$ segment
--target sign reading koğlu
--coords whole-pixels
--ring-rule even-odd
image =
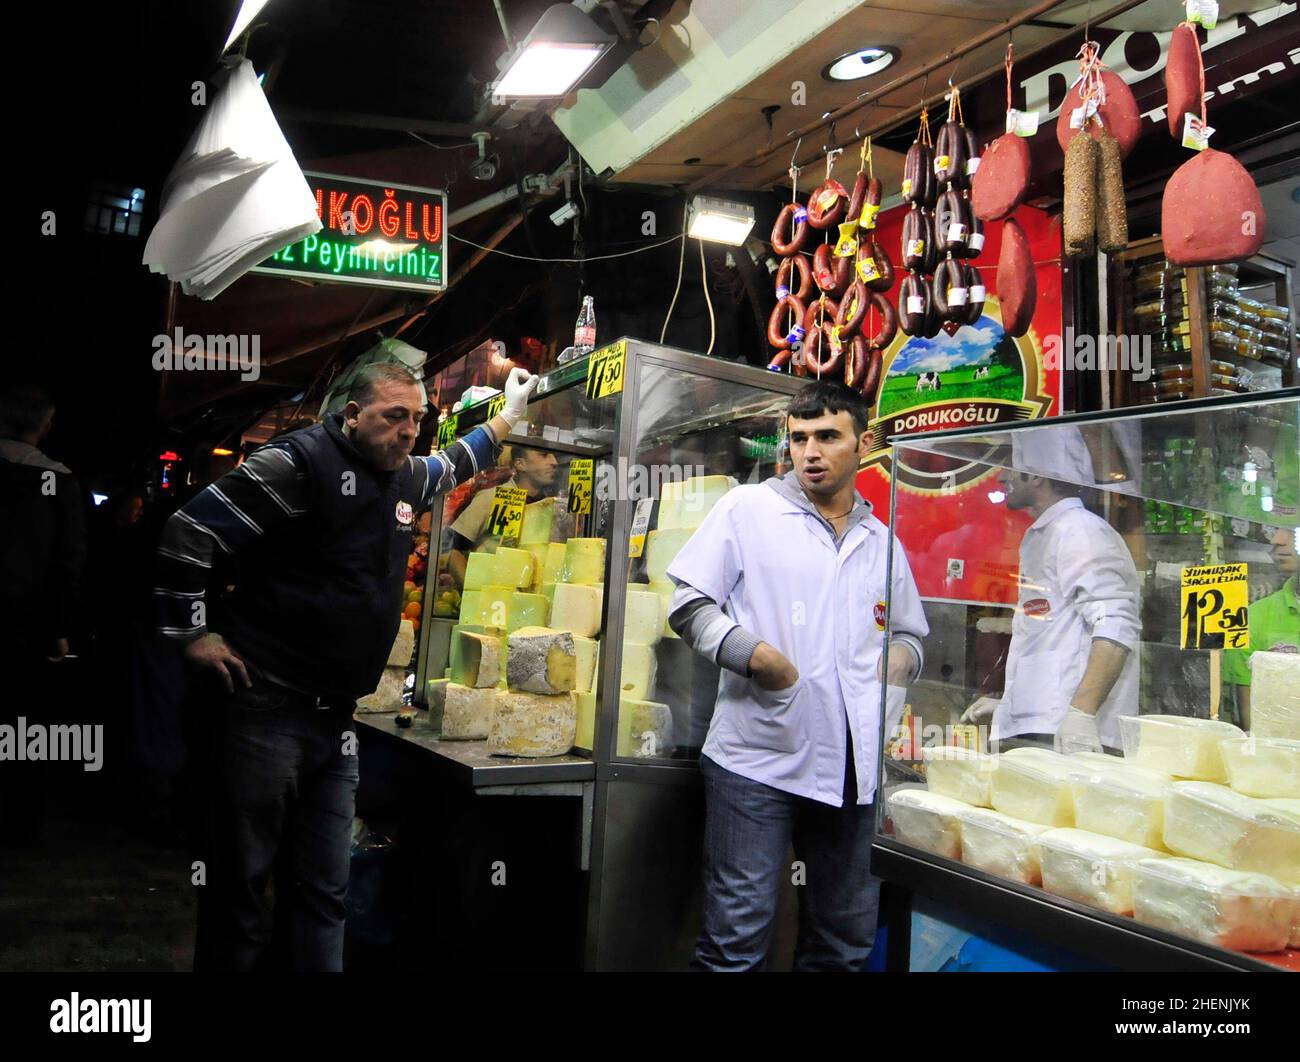
[[[440,291],[446,287],[446,193],[440,190],[361,180],[351,177],[304,171],[315,197],[322,229],[260,263],[252,272],[355,284],[424,291]]]

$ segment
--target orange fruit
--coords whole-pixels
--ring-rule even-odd
[[[422,611],[422,605],[417,602],[413,602],[406,605],[403,611],[403,616],[412,619],[418,619]]]

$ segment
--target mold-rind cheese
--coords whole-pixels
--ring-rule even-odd
[[[498,685],[502,672],[502,640],[495,635],[461,630],[458,635],[460,641],[458,658],[453,669],[452,679],[459,684],[470,687],[481,688]]]
[[[510,688],[545,695],[555,695],[574,691],[577,674],[577,662],[573,634],[568,631],[535,626],[518,629],[508,636],[507,682]]]
[[[949,859],[960,860],[962,852],[961,845],[960,816],[970,807],[957,800],[921,789],[901,789],[890,795],[887,804],[895,835],[906,843]]]
[[[559,581],[565,583],[590,585],[601,584],[604,578],[605,560],[605,540],[598,538],[576,538],[569,538],[565,544],[564,561]]]
[[[471,688],[451,682],[447,684],[441,737],[446,740],[483,740],[487,738],[498,691],[495,687],[483,688]]]
[[[1220,745],[1229,784],[1235,791],[1257,798],[1300,798],[1300,741],[1262,738],[1252,734],[1243,738],[1224,740]]]
[[[543,757],[563,755],[573,747],[576,732],[577,708],[575,696],[572,692],[556,695],[544,695],[514,690],[498,690],[487,738],[487,749],[491,754],[523,757]]]
[[[1226,787],[1202,782],[1175,782],[1170,788],[1166,801],[1164,834],[1165,846],[1177,854],[1237,870],[1266,874],[1290,885],[1300,885],[1300,819],[1267,802],[1244,796]]]
[[[1039,824],[1021,821],[986,808],[971,807],[958,812],[961,838],[961,860],[968,865],[1006,879],[1032,885],[1041,884],[1041,856],[1037,838],[1050,828]]]
[[[1226,776],[1219,745],[1222,740],[1243,736],[1240,729],[1223,721],[1159,714],[1153,715],[1120,717],[1121,737],[1126,758],[1136,765],[1181,778],[1223,783]]]
[[[1043,888],[1048,892],[1118,914],[1131,914],[1133,910],[1133,886],[1137,864],[1140,860],[1159,858],[1159,852],[1110,837],[1076,829],[1053,829],[1039,836]]]
[[[924,748],[923,755],[926,771],[927,788],[932,792],[948,796],[974,806],[987,808],[991,806],[991,785],[997,762],[995,756],[963,748],[944,746]]]
[[[581,585],[566,583],[560,583],[555,586],[550,622],[551,628],[568,630],[574,634],[585,637],[593,637],[599,633],[601,619],[602,587],[598,585]]]
[[[1286,949],[1298,906],[1292,890],[1264,875],[1230,870],[1201,861],[1179,858],[1142,861],[1137,864],[1134,885],[1134,917],[1138,922],[1182,935],[1231,951],[1274,952]]]
[[[672,714],[668,705],[637,698],[621,697],[619,704],[616,740],[616,754],[621,757],[644,758],[669,756],[672,746]]]

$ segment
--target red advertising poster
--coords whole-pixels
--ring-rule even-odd
[[[906,526],[899,530],[923,597],[978,603],[1014,604],[1017,599],[1017,525],[1030,523],[1026,515],[1005,510],[993,469],[951,458],[917,453],[893,466],[889,437],[977,425],[991,426],[1060,414],[1061,374],[1058,367],[1045,367],[1043,354],[1047,336],[1060,336],[1062,323],[1059,220],[1031,207],[1020,207],[1015,215],[1027,236],[1034,255],[1038,288],[1036,310],[1029,333],[1017,339],[1003,332],[996,286],[997,263],[1001,245],[1002,222],[987,225],[985,248],[974,262],[989,293],[980,322],[927,340],[899,334],[884,354],[880,393],[871,424],[872,447],[856,483],[881,520],[889,520],[891,481],[896,478],[901,493],[926,504],[908,504]],[[902,222],[908,206],[882,213],[876,237],[894,261],[899,261]],[[888,297],[897,304],[898,283]]]

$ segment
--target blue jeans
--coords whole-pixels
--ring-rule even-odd
[[[323,711],[292,692],[254,676],[251,689],[210,695],[205,706],[209,757],[210,834],[207,839],[207,884],[200,891],[196,969],[247,971],[273,966],[302,971],[342,971],[344,913],[351,854],[351,832],[359,774],[357,752],[344,749],[344,732],[356,730],[349,701]],[[269,947],[265,902],[266,886],[275,875],[274,948]]]
[[[874,944],[880,883],[870,875],[870,850],[874,824],[874,805],[858,806],[852,761],[846,771],[845,804],[839,808],[788,793],[730,772],[702,755],[700,762],[706,794],[703,921],[691,967],[701,971],[748,971],[761,969],[769,948],[783,877],[797,873],[786,861],[790,845],[803,866],[803,881],[794,876],[799,900],[799,922],[794,971],[859,971]]]

